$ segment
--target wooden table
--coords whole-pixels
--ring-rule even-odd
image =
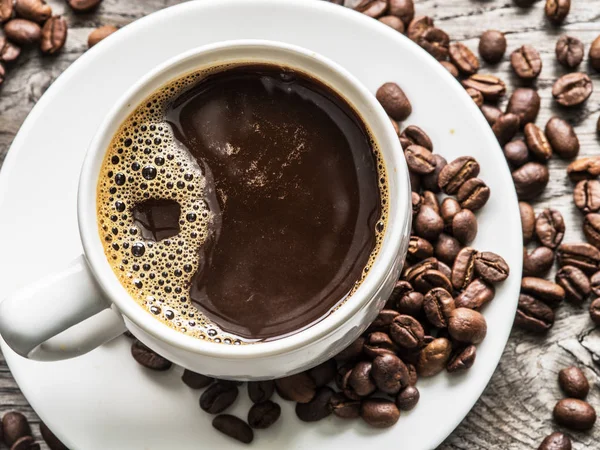
[[[546,435],[559,428],[552,422],[552,408],[562,396],[557,383],[557,370],[575,363],[583,369],[593,385],[589,400],[600,413],[600,391],[598,387],[600,371],[600,329],[595,329],[585,308],[563,305],[558,311],[555,325],[547,336],[541,337],[514,330],[492,381],[475,407],[457,429],[440,448],[472,450],[495,449],[535,449]],[[587,51],[594,38],[600,34],[600,0],[576,0],[563,26],[554,28],[545,19],[543,12],[544,1],[538,1],[532,8],[518,8],[509,0],[417,0],[416,14],[434,17],[436,26],[445,30],[453,39],[462,41],[476,51],[479,36],[485,29],[497,29],[506,33],[508,44],[507,54],[523,44],[532,44],[540,51],[544,64],[541,76],[536,82],[542,101],[542,109],[536,123],[543,127],[552,114],[567,118],[575,127],[581,143],[581,155],[599,154],[599,144],[595,129],[600,107],[600,76],[594,72],[595,92],[584,107],[567,112],[556,107],[551,96],[551,88],[555,79],[566,71],[556,63],[554,52],[556,39],[564,32],[580,38],[586,46],[586,60],[580,68],[587,71]],[[70,27],[67,45],[57,57],[42,57],[34,50],[24,52],[0,89],[0,162],[4,157],[14,137],[28,113],[53,80],[87,49],[87,36],[94,27],[106,24],[122,26],[154,11],[176,4],[179,0],[106,0],[94,14],[73,15],[64,0],[48,0],[55,12],[64,14]],[[565,176],[566,161],[554,159],[550,161],[551,181],[543,196],[535,203],[536,211],[549,205],[562,211],[567,224],[565,241],[574,242],[583,239],[581,231],[582,217],[571,201],[572,186]],[[4,361],[0,359],[0,413],[15,409],[25,413],[32,423],[40,421],[20,392]],[[600,447],[600,425],[589,433],[571,433],[575,449],[591,449]],[[484,66],[480,72],[489,72],[499,75],[507,82],[510,91],[523,83],[514,77],[506,57],[497,67]],[[346,0],[347,5],[356,4],[356,0]],[[39,438],[38,427],[34,425],[34,431]]]

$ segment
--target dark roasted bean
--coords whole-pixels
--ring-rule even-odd
[[[46,443],[51,450],[69,450],[54,434],[43,422],[40,422],[40,431],[43,438]]]
[[[436,243],[434,251],[437,258],[442,262],[450,266],[454,264],[455,259],[462,247],[459,241],[455,238],[449,235],[442,233],[439,237]]]
[[[582,371],[578,367],[572,366],[559,371],[558,379],[560,387],[567,396],[572,398],[585,399],[588,394],[590,387],[588,380]]]
[[[588,403],[582,400],[571,398],[567,398],[559,401],[554,408],[553,415],[556,422],[565,427],[575,430],[580,430],[584,431],[592,428],[596,420],[596,413],[593,407]]]
[[[186,369],[181,377],[183,382],[189,387],[193,389],[202,389],[207,387],[214,382],[214,378],[209,377],[201,374],[199,374]]]
[[[361,402],[358,400],[352,400],[347,398],[341,393],[334,393],[334,395],[330,397],[330,408],[334,415],[341,418],[346,419],[352,419],[360,417],[360,406]]]
[[[495,290],[493,286],[486,283],[480,279],[474,279],[455,299],[456,306],[466,308],[477,309],[494,299],[495,294]]]
[[[11,450],[40,450],[40,445],[34,441],[36,440],[31,436],[26,436],[21,438],[17,441],[11,446]]]
[[[394,355],[389,354],[380,356],[373,360],[371,372],[371,376],[375,384],[380,391],[391,395],[395,395],[404,387],[408,385],[408,370],[400,358]]]
[[[253,431],[247,423],[235,416],[224,414],[215,417],[212,423],[213,427],[222,433],[243,443],[250,444],[253,439]]]
[[[528,123],[524,129],[525,139],[528,147],[532,154],[540,161],[548,161],[552,156],[552,149],[543,131],[533,123]]]
[[[281,409],[279,405],[269,400],[258,403],[256,403],[249,409],[247,420],[251,428],[258,429],[266,429],[273,425],[279,418],[281,413]],[[302,405],[301,403],[296,405]]]
[[[400,18],[407,27],[414,17],[414,5],[413,0],[388,0],[389,7],[388,10],[389,14],[393,15]]]
[[[452,63],[448,61],[440,61],[440,63],[453,77],[458,78],[459,76],[459,72],[457,67]]]
[[[475,211],[481,209],[487,202],[490,196],[490,189],[480,178],[472,178],[463,183],[457,194],[457,198],[460,203],[461,207]]]
[[[416,236],[411,236],[409,241],[407,257],[416,261],[419,261],[433,256],[434,249],[430,242],[420,237]]]
[[[586,215],[584,220],[583,227],[583,231],[586,238],[589,243],[593,245],[597,248],[600,248],[600,214],[596,213],[591,213]]]
[[[232,383],[220,382],[216,382],[204,391],[200,398],[200,408],[211,414],[218,414],[224,411],[234,403],[238,395],[238,389],[236,385]]]
[[[3,439],[7,446],[10,447],[21,438],[25,436],[30,436],[32,433],[30,426],[25,416],[18,412],[13,411],[5,414],[2,419]]]
[[[433,19],[427,16],[419,16],[413,18],[409,24],[407,28],[407,34],[410,39],[416,42],[425,31],[434,26]]]
[[[493,126],[503,113],[498,107],[484,104],[480,108],[482,113],[486,119],[486,120],[490,126]]]
[[[395,120],[400,121],[404,121],[412,113],[412,107],[410,102],[401,88],[395,83],[388,82],[383,85],[377,90],[376,97],[388,115]]]
[[[433,27],[429,27],[422,31],[417,37],[416,42],[419,45],[438,60],[446,60],[449,54],[449,37],[443,30]]]
[[[413,216],[417,214],[418,214],[419,211],[422,203],[422,199],[420,195],[418,193],[412,192],[411,193],[411,199]]]
[[[552,327],[555,317],[554,313],[551,308],[544,303],[526,294],[520,294],[517,312],[515,319],[515,324],[520,327],[529,331],[540,333],[545,332]]]
[[[554,251],[547,247],[541,246],[534,249],[531,253],[527,253],[527,250],[524,246],[523,265],[523,276],[532,277],[544,277],[551,269],[554,263]]]
[[[414,125],[410,125],[403,130],[401,136],[411,145],[418,145],[427,149],[430,151],[433,151],[433,145],[431,140],[427,134],[420,128]]]
[[[295,410],[297,417],[304,422],[313,422],[321,420],[329,416],[332,412],[330,404],[332,396],[334,395],[334,391],[327,386],[322,386],[317,392],[313,399],[307,403],[297,403]]]
[[[571,265],[577,267],[587,274],[590,275],[598,271],[600,264],[600,250],[589,244],[585,243],[576,243],[572,244],[561,244],[557,251],[558,264],[561,266]]]
[[[584,55],[584,44],[577,38],[566,35],[562,35],[558,40],[556,44],[555,51],[556,57],[559,63],[564,66],[571,69],[577,67],[583,59]]]
[[[413,316],[417,316],[421,312],[422,308],[423,300],[423,295],[419,292],[414,291],[404,294],[399,300],[396,308],[399,313]]]
[[[589,54],[588,56],[590,64],[596,71],[600,71],[600,36],[598,36],[592,43],[590,47]]]
[[[492,127],[492,130],[498,141],[501,146],[505,145],[507,143],[515,136],[519,129],[520,123],[519,118],[516,114],[508,113],[499,117]]]
[[[439,193],[440,189],[438,185],[438,180],[439,174],[447,164],[446,159],[440,155],[434,153],[433,158],[436,164],[434,171],[429,174],[422,176],[422,185],[423,189],[430,191],[434,193]]]
[[[414,219],[414,226],[416,234],[430,241],[435,241],[444,228],[444,224],[442,219],[438,213],[436,213],[434,209],[427,205],[422,205],[418,214]]]
[[[563,239],[565,231],[565,225],[564,220],[561,214],[558,210],[547,208],[540,213],[537,218],[535,224],[535,232],[538,239],[543,245],[552,249],[555,249],[559,246]]]
[[[477,235],[478,227],[476,217],[472,211],[468,209],[463,209],[454,216],[452,222],[452,233],[456,239],[463,244],[467,245],[473,241]]]
[[[410,145],[405,151],[405,156],[409,170],[419,175],[427,175],[435,170],[436,161],[433,157],[432,153],[424,147],[417,145]]]
[[[477,56],[465,45],[459,42],[454,42],[449,45],[449,54],[451,62],[464,74],[471,75],[477,72],[480,66]]]
[[[171,368],[172,364],[171,362],[159,355],[139,341],[135,340],[132,345],[131,349],[131,353],[134,359],[141,365],[149,369],[157,371],[165,371]]]
[[[486,321],[482,314],[472,309],[466,308],[456,308],[450,315],[448,323],[448,331],[453,340],[468,344],[477,344],[483,341],[487,333],[487,326]]]
[[[600,296],[600,272],[596,272],[590,277],[591,289],[592,293],[597,296]]]
[[[570,438],[562,433],[558,432],[555,432],[545,438],[542,442],[538,448],[538,450],[572,450],[572,447]]]
[[[469,156],[463,156],[454,160],[445,167],[439,174],[438,184],[441,190],[450,195],[455,195],[465,181],[478,175],[480,170],[480,166],[475,159]]]
[[[488,30],[481,34],[478,49],[482,58],[489,63],[494,64],[499,62],[504,55],[507,45],[506,38],[502,32],[495,30]]]
[[[272,396],[275,390],[275,382],[272,380],[265,380],[263,381],[248,382],[248,393],[250,398],[253,403],[260,403],[269,400]]]
[[[466,88],[472,88],[481,92],[485,100],[490,101],[496,101],[506,93],[506,85],[501,79],[493,75],[485,74],[475,74],[462,81],[463,86]]]
[[[579,152],[580,146],[578,138],[572,126],[566,121],[558,117],[554,116],[547,123],[545,129],[545,134],[554,152],[560,157],[564,159],[570,159],[576,157]]]
[[[314,397],[316,390],[316,383],[305,371],[300,373],[275,380],[275,384],[277,392],[280,396],[286,400],[294,401],[300,403],[308,403]]]
[[[397,394],[395,403],[399,410],[404,411],[409,411],[413,409],[417,404],[420,398],[420,394],[418,390],[415,386],[410,385],[405,387],[402,391]]]
[[[579,72],[573,72],[561,76],[554,84],[552,90],[552,94],[555,99],[560,105],[568,107],[580,105],[589,98],[593,90],[593,85],[591,80],[587,74]]]
[[[449,292],[442,288],[434,288],[425,294],[424,298],[423,307],[428,321],[434,326],[438,328],[444,328],[448,326],[448,320],[450,315],[455,308],[454,300]]]
[[[559,285],[550,281],[541,278],[529,277],[524,277],[521,282],[521,292],[535,297],[536,298],[553,307],[557,306],[565,299],[565,290]]]
[[[445,274],[439,270],[430,269],[425,271],[421,273],[415,278],[414,282],[415,288],[418,292],[425,293],[434,288],[439,287],[443,288],[447,290],[451,290],[452,286],[451,282]]]
[[[466,247],[461,249],[454,262],[452,270],[452,284],[455,289],[460,290],[464,289],[473,279],[475,271],[475,261],[478,253],[474,248]]]
[[[511,141],[504,145],[503,150],[504,155],[507,161],[512,167],[517,168],[521,166],[530,161],[530,155],[529,150],[527,146],[523,140],[519,139]]]
[[[347,347],[335,356],[335,360],[339,362],[344,362],[359,359],[362,354],[365,341],[365,338],[361,336],[354,341]],[[398,283],[403,283],[402,286],[408,286],[409,290],[413,290],[409,283],[403,282]]]
[[[470,369],[473,365],[475,361],[476,355],[476,347],[473,345],[468,345],[468,346],[461,348],[454,352],[447,364],[446,368],[449,373],[461,372]]]
[[[485,281],[489,283],[497,283],[505,280],[509,274],[509,266],[502,257],[492,252],[481,252],[476,255],[474,264],[476,273]]]
[[[465,89],[467,93],[478,107],[480,107],[483,105],[484,101],[483,94],[482,96],[481,92],[472,88],[469,87]]]
[[[520,78],[530,80],[538,77],[542,68],[542,61],[537,50],[530,45],[523,45],[523,46],[514,51],[511,55],[511,65],[516,75]]]
[[[394,318],[399,315],[399,312],[391,309],[383,309],[376,318],[367,329],[368,333],[378,332],[382,332],[387,334],[389,331],[389,327]]]
[[[373,398],[363,401],[360,411],[360,416],[366,423],[375,428],[387,428],[392,426],[399,420],[400,412],[394,402],[380,398]]]
[[[462,210],[462,208],[456,199],[452,197],[446,197],[443,201],[440,207],[440,214],[443,220],[446,227],[451,230],[452,222],[455,215]]]
[[[534,199],[542,193],[549,181],[549,172],[547,166],[536,162],[529,162],[512,172],[512,177],[519,200],[527,200]]]
[[[564,289],[565,293],[565,299],[575,304],[582,304],[583,302],[591,292],[591,285],[589,280],[585,274],[578,268],[571,266],[563,266],[556,274],[555,279],[556,283]]]
[[[356,364],[356,365],[348,375],[347,384],[346,388],[351,390],[352,392],[360,397],[365,397],[370,395],[377,389],[371,377],[372,363],[367,361],[362,361]]]
[[[578,182],[573,191],[573,199],[575,204],[580,211],[586,214],[592,212],[596,212],[600,211],[600,181],[596,180],[583,180]]]
[[[315,381],[315,385],[319,388],[328,384],[334,380],[337,369],[337,366],[334,359],[329,359],[307,371],[309,376]]]
[[[66,20],[60,16],[54,16],[47,20],[42,29],[40,48],[43,54],[53,55],[63,48],[67,39],[68,29]]]
[[[422,325],[414,318],[407,315],[399,315],[394,320],[390,326],[390,336],[394,342],[402,348],[413,349],[420,347],[424,338],[424,331]]]
[[[363,351],[368,357],[375,358],[378,356],[388,354],[395,354],[398,350],[396,346],[387,333],[383,332],[373,332],[368,335],[365,343]]]
[[[525,244],[529,242],[533,238],[535,227],[535,215],[533,207],[528,203],[520,201],[519,205],[523,236],[523,240]]]
[[[516,88],[513,92],[509,100],[506,111],[508,113],[512,113],[518,116],[520,126],[523,127],[527,124],[535,121],[539,112],[540,106],[540,98],[536,90],[529,88]]]

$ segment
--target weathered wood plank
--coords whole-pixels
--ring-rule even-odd
[[[489,386],[475,407],[455,432],[439,449],[445,450],[522,449],[536,448],[544,436],[557,429],[551,418],[552,407],[561,396],[556,380],[559,368],[575,363],[581,366],[594,385],[590,397],[590,402],[600,409],[600,393],[598,386],[600,371],[600,331],[593,328],[586,309],[565,305],[559,309],[555,326],[546,337],[536,337],[514,329],[500,364]],[[592,40],[600,34],[600,0],[574,1],[570,14],[562,27],[551,26],[543,16],[543,0],[526,9],[516,8],[510,0],[417,0],[416,10],[418,15],[431,15],[437,26],[447,31],[453,39],[461,40],[472,49],[476,50],[479,34],[490,27],[507,33],[508,45],[507,55],[514,49],[526,43],[534,45],[542,55],[544,68],[536,83],[543,103],[537,123],[543,126],[552,114],[567,118],[575,126],[581,142],[581,155],[598,154],[600,149],[595,127],[600,110],[600,77],[596,73],[593,78],[597,90],[584,107],[569,112],[555,106],[550,93],[554,80],[566,71],[555,62],[554,51],[555,42],[560,34],[567,33],[580,38],[588,49]],[[4,157],[18,129],[33,106],[54,79],[85,51],[88,33],[95,27],[106,24],[121,26],[157,10],[176,4],[179,0],[105,0],[99,10],[92,14],[74,15],[63,0],[48,0],[56,13],[63,13],[70,25],[69,38],[65,48],[57,58],[41,58],[36,50],[25,51],[15,67],[10,70],[6,82],[0,89],[0,163]],[[571,204],[572,185],[565,177],[566,161],[552,160],[550,164],[551,182],[543,196],[535,205],[538,210],[550,205],[563,212],[567,225],[566,241],[581,240],[581,215]],[[34,411],[29,407],[0,356],[0,414],[13,409],[24,412],[34,424],[38,421]],[[484,66],[481,71],[497,74],[507,82],[510,89],[524,84],[513,76],[507,58],[495,67]],[[568,433],[573,437],[575,450],[594,448],[600,440],[600,432],[597,426],[591,433]],[[357,0],[345,0],[348,5]],[[585,61],[581,69],[588,69]]]

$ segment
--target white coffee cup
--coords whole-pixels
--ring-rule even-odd
[[[309,368],[335,355],[358,337],[383,307],[399,275],[408,245],[412,212],[408,174],[401,146],[388,117],[373,95],[357,79],[336,63],[311,51],[292,45],[269,41],[239,40],[208,45],[180,55],[161,65],[134,85],[113,108],[99,129],[89,148],[81,173],[78,196],[78,218],[84,253],[67,267],[23,289],[0,304],[0,333],[8,345],[23,357],[45,361],[61,360],[81,355],[107,342],[128,330],[146,345],[171,361],[193,371],[225,379],[253,380],[286,376]],[[239,62],[250,63],[270,63],[292,68],[311,75],[343,96],[358,112],[377,142],[387,171],[389,195],[389,216],[381,249],[368,275],[353,295],[336,311],[310,327],[281,339],[247,345],[230,345],[205,341],[181,333],[160,322],[133,299],[115,276],[106,258],[98,230],[96,214],[96,189],[102,161],[112,139],[119,127],[142,101],[169,82],[195,70]]]

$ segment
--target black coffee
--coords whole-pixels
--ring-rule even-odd
[[[135,299],[163,321],[185,333],[227,343],[269,339],[293,333],[323,318],[352,293],[373,262],[385,227],[386,185],[384,170],[370,136],[358,114],[341,97],[320,82],[301,73],[269,65],[245,65],[186,76],[156,93],[132,114],[115,137],[106,157],[98,188],[99,225],[108,258],[121,281]]]

